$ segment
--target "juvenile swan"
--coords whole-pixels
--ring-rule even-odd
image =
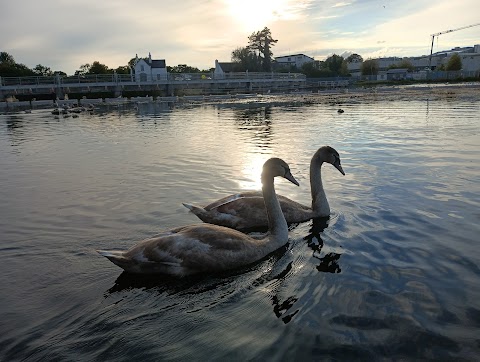
[[[239,230],[244,230],[265,227],[267,226],[267,217],[261,192],[259,191],[247,191],[240,193],[231,195],[214,202],[204,208],[184,203],[182,204],[193,212],[200,219],[205,222],[225,226]],[[312,199],[312,207],[305,206],[286,197],[279,195],[278,196],[287,224],[303,222],[313,218],[322,217],[330,216],[330,209],[323,186],[321,176],[321,167],[324,162],[330,163],[344,175],[345,175],[340,162],[340,157],[337,151],[333,148],[329,146],[323,146],[316,151],[311,160],[310,167],[310,183]]]
[[[200,224],[184,226],[166,231],[156,236],[139,242],[126,251],[113,251],[97,250],[97,252],[128,272],[135,273],[153,273],[183,276],[203,272],[211,272],[227,270],[249,264],[259,260],[288,242],[288,227],[275,193],[274,182],[274,177],[281,176],[298,186],[298,182],[293,177],[287,164],[279,158],[271,158],[265,162],[261,176],[263,197],[268,217],[268,232],[264,238],[253,238],[236,230],[230,228],[209,224]]]

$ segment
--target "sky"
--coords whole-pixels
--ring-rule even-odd
[[[430,54],[431,34],[480,23],[479,0],[396,0],[196,0],[144,0],[140,1],[112,0],[83,0],[78,2],[67,0],[22,0],[2,2],[0,9],[0,50],[9,53],[18,62],[32,68],[40,64],[72,75],[83,64],[98,61],[112,68],[124,65],[136,55],[146,57],[150,51],[153,59],[165,59],[168,66],[186,64],[202,69],[214,68],[215,60],[230,62],[232,50],[248,45],[248,35],[267,27],[278,41],[272,49],[274,57],[301,53],[322,61],[331,54],[348,55],[355,52],[365,58],[392,56],[417,56]],[[480,25],[436,37],[434,51],[447,50],[457,46],[472,46],[480,43]]]

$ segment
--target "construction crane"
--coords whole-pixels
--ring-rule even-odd
[[[431,69],[432,52],[433,52],[434,39],[440,35],[464,29],[469,28],[480,25],[480,23],[475,23],[477,24],[474,24],[458,28],[444,31],[436,33],[431,35],[432,39],[431,46],[431,50],[429,60],[429,69]]]

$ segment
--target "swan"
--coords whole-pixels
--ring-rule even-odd
[[[182,204],[191,211],[204,222],[225,226],[239,230],[245,230],[261,228],[267,226],[267,218],[263,201],[262,195],[260,191],[248,191],[236,194],[225,197],[210,204],[204,208],[185,203]],[[310,167],[310,181],[312,200],[312,206],[310,207],[301,204],[281,195],[277,195],[286,220],[288,224],[303,222],[313,218],[322,217],[330,216],[330,209],[326,195],[323,186],[321,176],[321,168],[323,163],[326,162],[331,164],[345,176],[344,172],[340,162],[340,157],[337,151],[333,148],[329,146],[323,146],[316,151],[311,160]]]
[[[259,260],[282,246],[288,242],[288,227],[275,193],[274,182],[274,177],[281,176],[298,186],[298,183],[291,173],[288,164],[278,158],[271,158],[265,162],[261,176],[263,196],[268,217],[269,232],[262,238],[254,238],[239,231],[229,228],[211,224],[197,224],[180,227],[165,231],[151,238],[141,241],[125,251],[115,251],[97,250],[97,252],[128,272],[147,274],[165,274],[179,277],[204,272],[216,272],[243,266]]]

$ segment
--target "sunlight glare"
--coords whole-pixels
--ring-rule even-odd
[[[260,175],[261,175],[264,162],[270,157],[264,154],[254,153],[249,153],[251,159],[246,161],[243,168],[242,173],[242,177],[239,182],[240,189],[245,190],[260,190],[262,187],[261,179]]]
[[[230,15],[247,31],[258,31],[269,25],[273,20],[288,18],[292,15],[289,13],[289,4],[292,0],[225,0],[230,12]]]

